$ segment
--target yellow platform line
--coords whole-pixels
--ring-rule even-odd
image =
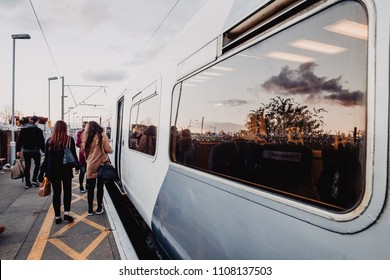
[[[50,234],[54,219],[54,210],[52,204],[51,204],[48,211],[40,230],[28,256],[26,260],[39,260],[41,259],[46,246],[47,242],[49,242],[55,246],[67,255],[73,259],[78,260],[85,260],[96,248],[104,239],[108,235],[110,231],[105,227],[97,223],[87,219],[88,211],[81,215],[78,215],[72,212],[72,215],[75,219],[73,223],[70,223],[61,228],[50,237]],[[62,241],[56,238],[59,237],[65,232],[78,224],[79,222],[83,222],[103,232],[89,244],[85,250],[81,253],[79,253],[67,245]],[[86,194],[81,195],[71,194],[77,197],[71,201],[73,203],[79,200],[86,200]]]
[[[70,247],[62,241],[58,239],[50,239],[49,242],[55,246],[60,250],[71,258],[75,260],[87,260],[89,255],[94,251],[103,240],[109,233],[108,231],[104,231],[91,243],[89,245],[82,253],[79,253]]]
[[[107,231],[103,231],[90,245],[80,254],[86,258],[94,251],[103,240],[109,233],[109,231],[105,230]]]
[[[101,231],[104,231],[109,230],[107,228],[99,224],[88,219],[84,219],[83,222],[90,225],[91,226],[96,228]]]
[[[42,256],[44,250],[48,239],[50,235],[51,228],[53,224],[54,214],[54,210],[52,205],[51,205],[46,216],[41,228],[34,243],[27,259],[28,260],[40,260]]]
[[[48,241],[57,247],[57,248],[70,257],[75,260],[84,260],[87,258],[85,258],[79,253],[70,247],[60,240],[58,239],[52,239]]]

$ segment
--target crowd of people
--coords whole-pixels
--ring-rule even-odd
[[[24,177],[26,190],[43,182],[45,177],[50,181],[53,193],[52,202],[55,214],[55,223],[60,224],[64,220],[70,223],[74,221],[70,211],[71,207],[72,187],[72,180],[75,174],[79,176],[79,183],[80,193],[88,192],[87,196],[88,200],[87,209],[90,216],[95,214],[99,215],[105,212],[103,206],[104,183],[97,176],[101,164],[109,161],[108,154],[113,152],[106,134],[101,126],[96,121],[83,122],[82,129],[77,133],[76,140],[68,134],[67,125],[64,121],[60,120],[56,122],[50,136],[45,142],[43,132],[37,125],[39,121],[38,117],[32,116],[28,122],[22,125],[16,147],[17,157],[23,159],[25,163]],[[64,162],[64,154],[68,148],[77,164],[71,165]],[[97,187],[97,205],[95,212],[93,208],[93,204],[95,187]],[[32,177],[30,172],[32,159],[34,162],[34,167]],[[61,196],[63,207],[63,215],[61,215]],[[4,231],[6,227],[0,226],[0,233]],[[80,150],[76,154],[76,148]]]

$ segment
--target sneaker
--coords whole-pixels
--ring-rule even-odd
[[[40,185],[38,181],[34,180],[33,182],[32,180],[32,185],[39,186]]]
[[[80,193],[86,193],[86,189],[85,191],[84,187],[81,186],[80,189]]]
[[[88,216],[93,216],[94,214],[94,212],[88,212]]]
[[[74,221],[74,218],[72,216],[68,215],[65,214],[64,216],[64,220],[68,221],[70,223]]]
[[[27,189],[31,188],[32,186],[31,182],[30,184],[26,184],[24,188]]]
[[[96,213],[98,215],[100,215],[104,213],[106,211],[103,209],[99,210],[101,211],[97,210]]]

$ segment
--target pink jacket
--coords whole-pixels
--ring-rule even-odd
[[[113,151],[109,143],[108,136],[104,133],[102,133],[102,146],[99,145],[98,141],[98,137],[99,136],[95,135],[88,152],[85,152],[86,135],[84,132],[81,146],[86,158],[87,167],[86,170],[86,179],[96,178],[101,163],[105,162],[109,160],[107,153],[112,153]]]

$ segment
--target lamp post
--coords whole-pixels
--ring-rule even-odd
[[[62,88],[61,103],[61,120],[64,121],[64,97],[65,99],[64,92],[64,76],[59,77],[62,79]]]
[[[51,121],[50,112],[50,81],[59,79],[56,77],[49,77],[48,80],[48,120]]]
[[[12,127],[11,132],[10,153],[10,162],[11,166],[12,166],[15,160],[16,151],[15,134],[15,118],[14,114],[15,106],[15,40],[18,39],[31,39],[30,35],[28,34],[13,34],[11,36],[13,40],[13,62],[12,83],[12,121],[11,119]]]

